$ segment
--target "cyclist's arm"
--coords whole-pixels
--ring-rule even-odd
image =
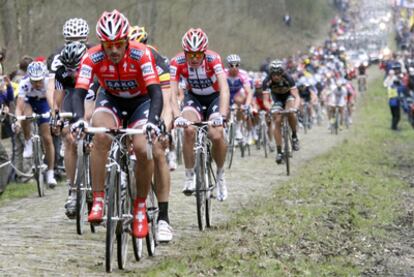
[[[266,109],[270,110],[271,108],[271,102],[270,93],[266,92],[263,92],[263,103],[266,108]]]
[[[295,102],[294,107],[295,109],[299,109],[300,105],[300,99],[301,99],[299,95],[297,87],[293,87],[290,89],[291,95],[295,97]]]
[[[151,101],[148,117],[148,122],[156,124],[158,124],[160,120],[161,114],[163,107],[163,97],[160,85],[158,84],[152,84],[148,86],[147,87],[148,93],[150,97]]]
[[[162,115],[161,115],[167,130],[167,132],[171,129],[172,121],[172,109],[171,107],[172,103],[171,90],[168,86],[168,88],[162,87],[163,101],[163,106]]]
[[[64,89],[62,84],[56,79],[55,80],[55,89],[53,97],[53,102],[54,102],[53,106],[53,110],[57,110],[56,109],[60,110],[60,108],[61,108],[64,96]]]
[[[250,83],[248,82],[243,84],[243,87],[247,93],[247,96],[245,104],[247,105],[251,105],[252,103],[253,96],[253,92],[250,86]]]
[[[228,112],[229,106],[230,96],[228,84],[225,72],[217,74],[218,84],[219,82],[220,98],[220,104],[219,111],[222,116],[226,117],[229,111]]]
[[[72,106],[75,120],[83,119],[84,117],[85,112],[84,101],[86,97],[87,93],[87,90],[82,88],[75,88],[72,93],[73,93],[72,97],[70,98],[72,102]]]
[[[180,116],[180,109],[179,109],[177,96],[179,92],[178,83],[178,82],[171,80],[170,83],[171,102],[171,106],[172,110],[173,118],[176,118]]]
[[[55,83],[55,79],[53,78],[49,78],[48,81],[46,91],[46,98],[49,106],[54,112],[54,97]]]
[[[15,114],[17,116],[19,116],[23,115],[24,107],[25,106],[24,97],[20,97],[20,95],[17,99],[16,103],[16,107]]]

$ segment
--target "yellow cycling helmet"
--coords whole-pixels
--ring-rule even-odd
[[[146,32],[144,27],[135,26],[131,26],[129,30],[128,37],[130,41],[137,41],[144,44],[147,42],[148,36],[147,32]]]

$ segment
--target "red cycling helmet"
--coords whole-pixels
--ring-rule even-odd
[[[126,38],[128,37],[129,25],[128,19],[121,13],[115,9],[111,12],[104,12],[101,16],[97,23],[96,27],[96,31],[98,38],[102,41],[114,41]]]
[[[195,29],[191,27],[184,35],[182,39],[182,46],[184,51],[189,52],[204,52],[207,50],[208,44],[208,38],[204,31],[200,28]]]

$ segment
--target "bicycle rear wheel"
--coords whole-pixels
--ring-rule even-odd
[[[303,113],[303,122],[304,134],[307,134],[308,128],[308,122],[309,118],[308,109],[307,105],[304,105],[303,110],[304,110]]]
[[[262,141],[265,157],[266,159],[268,156],[268,149],[269,143],[267,135],[267,127],[265,122],[261,127],[261,135]]]
[[[115,201],[116,197],[115,192],[115,188],[118,184],[117,185],[118,179],[118,175],[117,170],[115,164],[111,168],[107,178],[106,187],[105,185],[106,191],[107,210],[106,217],[106,234],[105,257],[105,264],[107,272],[112,272],[112,263],[113,251],[115,240],[115,234],[117,222],[113,220],[113,219],[117,213],[117,207]]]
[[[148,254],[150,256],[154,256],[155,254],[155,250],[158,243],[157,244],[156,237],[156,223],[158,211],[158,204],[155,192],[153,188],[155,184],[151,184],[151,187],[147,197],[147,207],[148,229],[148,233],[146,237],[146,242]]]
[[[83,140],[79,140],[77,147],[77,158],[75,179],[76,191],[76,227],[78,235],[82,235],[84,230],[84,224],[86,220],[87,216],[87,211],[88,211],[87,207],[86,196],[86,180],[85,175],[86,167],[88,166],[85,162],[85,158],[83,154]]]
[[[287,175],[289,176],[290,174],[290,153],[289,140],[290,142],[289,135],[288,126],[286,126],[287,122],[288,121],[286,121],[283,127],[283,132],[284,150],[284,158],[286,166]]]
[[[45,187],[44,172],[42,156],[42,150],[39,138],[33,138],[33,143],[34,163],[34,176],[37,184],[37,188],[39,197],[41,197],[45,196]]]
[[[336,135],[338,135],[339,127],[339,113],[338,108],[335,112],[335,121],[334,130]]]
[[[228,146],[227,153],[228,169],[232,168],[231,167],[234,153],[235,143],[234,145],[235,139],[235,133],[234,124],[232,123],[231,122],[229,128],[228,133]]]
[[[206,174],[206,180],[207,184],[206,189],[206,198],[205,203],[206,207],[205,211],[206,223],[206,227],[210,228],[211,227],[212,211],[212,203],[211,199],[212,197],[212,192],[215,186],[216,179],[213,170],[211,163],[211,153],[209,152],[207,163]]]
[[[195,173],[196,181],[196,197],[197,211],[197,215],[199,230],[202,231],[205,229],[206,201],[206,171],[205,156],[201,149],[198,149],[196,155]]]
[[[182,155],[182,129],[178,128],[177,128],[175,133],[176,135],[175,141],[176,143],[175,148],[177,160],[177,162],[180,166],[183,162]]]

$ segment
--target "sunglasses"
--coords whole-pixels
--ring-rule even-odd
[[[123,39],[122,40],[112,41],[106,41],[102,42],[103,47],[106,48],[112,48],[114,47],[118,49],[121,48],[125,47],[127,43],[127,40]]]
[[[229,64],[229,67],[234,68],[238,68],[239,66],[239,64]]]
[[[199,59],[203,57],[204,57],[204,52],[186,52],[186,57],[190,59],[196,58]]]

